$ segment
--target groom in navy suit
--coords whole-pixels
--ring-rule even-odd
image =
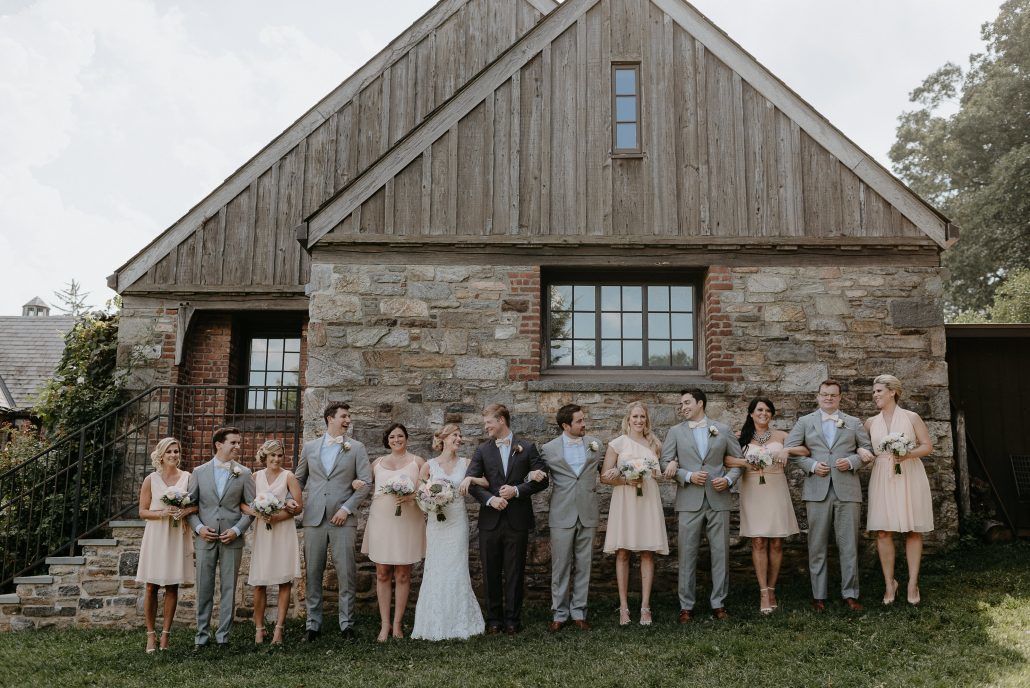
[[[531,498],[534,494],[547,488],[548,480],[533,481],[528,477],[531,471],[545,469],[545,464],[533,443],[516,437],[510,429],[510,412],[502,404],[492,404],[483,411],[484,430],[490,438],[478,447],[467,470],[467,476],[487,479],[489,488],[471,485],[470,492],[482,505],[478,520],[481,559],[486,589],[487,605],[486,621],[488,634],[498,634],[502,628],[510,636],[520,631],[520,617],[524,591],[524,574],[529,532],[535,525]]]

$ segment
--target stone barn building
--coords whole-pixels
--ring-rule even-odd
[[[830,375],[845,382],[845,411],[872,416],[871,378],[893,372],[906,384],[905,404],[926,418],[937,449],[926,462],[935,500],[936,544],[957,534],[940,254],[957,235],[950,222],[896,179],[692,6],[678,0],[443,0],[112,275],[110,282],[124,301],[119,347],[137,390],[170,385],[204,391],[183,398],[167,392],[168,413],[193,465],[208,459],[210,429],[228,420],[244,428],[250,448],[263,435],[284,435],[291,447],[324,431],[320,410],[330,400],[348,401],[356,419],[354,434],[377,452],[383,427],[397,420],[412,430],[415,450],[428,457],[430,434],[446,422],[460,423],[467,437],[482,437],[480,408],[501,401],[513,410],[515,431],[540,442],[555,435],[554,413],[571,400],[587,407],[589,430],[606,440],[615,436],[627,401],[648,402],[660,436],[674,423],[678,389],[695,384],[710,394],[710,415],[739,428],[749,399],[760,393],[776,401],[780,428],[814,407],[817,383]],[[549,556],[544,518],[530,550],[532,593],[546,592]],[[594,575],[614,588],[613,560],[599,553]],[[660,561],[659,596],[675,573],[675,556]],[[546,511],[546,493],[537,498],[537,513]],[[664,487],[670,522],[672,485]]]

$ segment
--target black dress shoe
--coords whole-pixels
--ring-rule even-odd
[[[207,647],[207,645],[205,644],[195,644],[193,648],[193,652],[196,653],[200,653],[204,651]]]
[[[501,633],[501,626],[497,625],[491,625],[487,627],[486,632],[487,635],[496,635]]]
[[[353,641],[357,639],[357,635],[353,627],[349,627],[342,630],[341,635],[342,639],[349,641]]]
[[[504,632],[509,636],[513,636],[517,634],[520,630],[517,624],[506,624],[504,628]]]
[[[305,642],[313,642],[317,640],[320,636],[320,630],[309,629],[306,631]]]

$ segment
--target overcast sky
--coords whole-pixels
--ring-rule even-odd
[[[314,0],[286,3],[276,0],[0,0],[0,315],[14,315],[34,295],[52,303],[52,293],[73,277],[82,282],[96,305],[112,297],[104,278],[192,207],[226,177],[433,5],[432,0]],[[949,60],[966,65],[969,53],[981,51],[980,25],[996,16],[1001,0],[697,0],[693,3],[859,145],[886,165],[898,114],[909,107],[908,93],[937,67]]]

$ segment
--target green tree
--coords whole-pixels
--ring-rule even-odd
[[[917,192],[935,204],[962,229],[958,243],[944,254],[944,263],[952,275],[946,290],[950,314],[960,311],[984,311],[992,305],[994,293],[1010,272],[1030,266],[1030,0],[1005,0],[996,19],[981,28],[986,52],[971,55],[967,71],[950,62],[933,73],[910,96],[920,108],[900,116],[896,142],[889,153],[896,172]]]

